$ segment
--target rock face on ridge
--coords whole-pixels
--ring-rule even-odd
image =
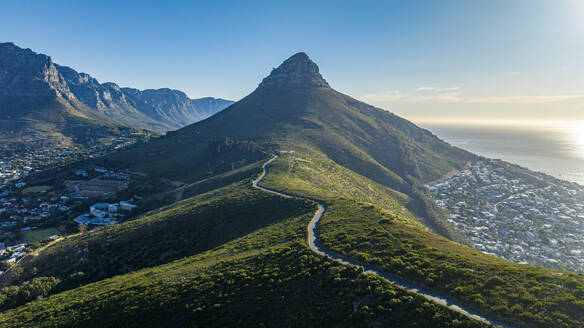
[[[330,88],[329,85],[319,72],[318,65],[311,60],[305,52],[299,52],[286,60],[277,68],[273,69],[270,75],[263,79],[258,88],[272,88],[276,89],[281,88],[312,88],[316,87],[325,88]]]
[[[29,49],[22,49],[16,46],[12,43],[0,43],[0,111],[5,112],[16,112],[21,109],[25,109],[30,106],[34,106],[36,102],[49,101],[56,97],[61,98],[67,102],[76,100],[66,82],[49,56],[35,53]],[[19,103],[23,103],[25,108],[19,108]]]

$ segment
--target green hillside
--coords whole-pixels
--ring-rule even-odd
[[[257,151],[272,152],[291,150],[323,154],[336,163],[376,182],[412,197],[418,204],[420,215],[426,217],[425,223],[433,230],[452,239],[456,239],[443,218],[431,208],[429,196],[424,191],[423,183],[435,180],[455,170],[463,168],[469,161],[477,159],[475,155],[451,146],[425,130],[389,112],[363,103],[330,88],[318,72],[318,67],[302,52],[291,57],[267,77],[254,92],[216,115],[151,142],[107,158],[107,164],[120,167],[130,167],[134,170],[190,182],[202,179],[209,168],[219,168],[220,164],[210,152],[218,143],[230,145],[222,148],[222,163],[229,165],[237,164],[237,158],[253,158]]]
[[[38,301],[0,314],[0,326],[10,327],[190,327],[194,325],[206,327],[223,327],[227,326],[250,327],[274,326],[279,327],[365,327],[373,325],[396,325],[414,327],[485,327],[485,325],[444,309],[371,276],[364,275],[358,270],[345,267],[314,255],[301,244],[266,249],[256,254],[218,261],[211,261],[194,257],[162,266],[108,279]]]
[[[142,178],[136,180],[129,190],[158,190],[159,194],[148,194],[150,211],[129,222],[64,238],[23,259],[0,278],[0,327],[182,326],[311,327],[333,326],[350,327],[484,327],[483,323],[439,305],[356,268],[345,266],[312,252],[307,244],[307,226],[317,209],[315,199],[328,207],[318,227],[319,243],[330,252],[378,268],[388,274],[449,297],[453,302],[514,327],[584,327],[584,275],[523,265],[485,255],[452,240],[461,240],[427,193],[423,184],[463,167],[478,157],[444,143],[432,134],[388,112],[369,106],[331,89],[305,53],[292,56],[269,75],[252,94],[213,117],[162,137],[97,160],[97,164],[139,172]],[[275,153],[281,156],[269,164],[269,173],[261,183],[263,187],[299,196],[287,199],[252,187],[251,181],[261,173],[261,165]],[[179,188],[150,188],[165,179],[186,183]]]

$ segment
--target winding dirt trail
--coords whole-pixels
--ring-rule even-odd
[[[339,256],[328,252],[319,245],[318,238],[318,225],[326,210],[326,206],[322,201],[311,199],[317,203],[318,209],[308,225],[308,243],[311,250],[319,255],[328,257],[344,265],[350,265],[363,268],[364,272],[378,276],[409,291],[422,295],[427,299],[472,318],[496,326],[507,328],[513,328],[514,326],[491,319],[471,310],[467,309],[448,298],[417,285],[389,275],[372,266],[362,264]],[[259,184],[268,174],[268,165],[279,157],[275,154],[272,158],[263,164],[263,172],[258,178],[252,181],[252,186],[260,190],[287,198],[306,198],[288,194],[260,186]]]

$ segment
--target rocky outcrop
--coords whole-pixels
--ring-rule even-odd
[[[330,88],[329,85],[319,72],[318,65],[311,60],[305,52],[299,52],[286,60],[277,68],[273,69],[270,75],[263,79],[258,88],[272,88],[276,89],[285,88]]]

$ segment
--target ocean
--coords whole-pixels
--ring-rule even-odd
[[[507,122],[501,123],[477,124],[419,123],[419,125],[429,130],[442,139],[453,145],[489,158],[500,159],[526,167],[532,170],[543,172],[561,179],[578,183],[584,185],[584,124],[574,123],[560,123],[554,121],[547,123],[541,122],[531,124]]]

